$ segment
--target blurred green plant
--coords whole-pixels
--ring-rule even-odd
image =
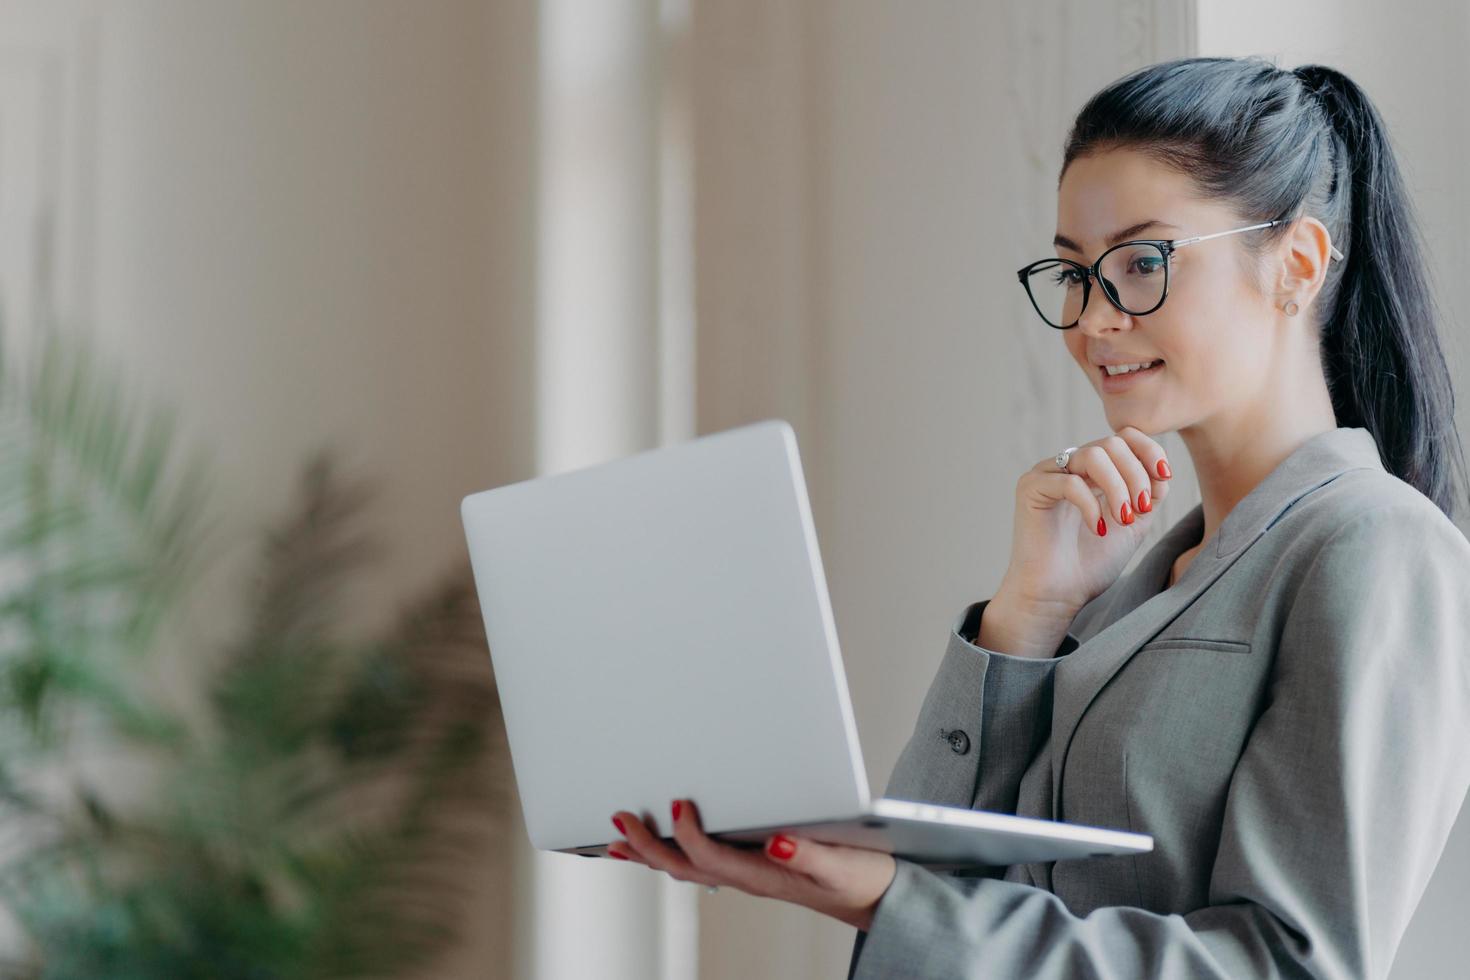
[[[292,511],[266,534],[240,636],[215,650],[189,640],[183,614],[206,561],[210,486],[204,456],[181,457],[168,415],[137,408],[82,343],[51,330],[41,336],[24,372],[0,358],[0,897],[17,938],[0,974],[31,979],[396,977],[430,966],[456,937],[473,858],[481,857],[507,801],[503,725],[468,562],[452,569],[382,637],[344,639],[341,599],[352,576],[381,555],[358,524],[375,491],[365,482],[344,479],[325,452],[308,461]]]

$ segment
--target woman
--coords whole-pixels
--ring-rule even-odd
[[[1284,71],[1260,59],[1191,58],[1148,67],[1113,83],[1082,108],[1066,144],[1058,197],[1057,255],[1019,270],[1034,305],[1099,392],[1113,434],[1040,461],[1019,478],[1011,561],[995,596],[963,612],[885,795],[1140,831],[1155,836],[1152,853],[941,874],[879,853],[778,836],[759,857],[709,839],[689,801],[675,805],[674,847],[665,846],[629,811],[615,814],[630,857],[680,878],[798,902],[858,927],[851,977],[1385,977],[1470,783],[1470,545],[1453,523],[1452,460],[1464,475],[1449,379],[1408,200],[1379,114],[1353,81],[1323,65]],[[1127,576],[1120,573],[1143,539],[1153,501],[1166,497],[1171,469],[1152,433],[1178,430],[1199,475],[1202,502],[1163,534]],[[964,728],[975,748],[962,753],[942,736]],[[1116,374],[1121,364],[1152,364],[1138,373]]]

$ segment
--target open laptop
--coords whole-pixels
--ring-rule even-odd
[[[776,831],[885,851],[937,870],[1150,851],[1153,838],[1137,833],[870,796],[794,431],[785,420],[771,419],[584,468],[470,494],[461,509],[528,835],[536,848],[600,857],[618,834],[609,817],[620,808],[639,814],[656,834],[672,841],[668,804],[676,797],[695,801],[707,833],[732,845],[755,848]]]

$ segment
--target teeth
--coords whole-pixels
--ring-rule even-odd
[[[1158,360],[1148,362],[1135,364],[1119,365],[1112,365],[1106,366],[1106,371],[1110,376],[1114,376],[1150,367],[1161,362]]]

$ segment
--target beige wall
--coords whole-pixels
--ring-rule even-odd
[[[222,598],[237,596],[257,526],[283,505],[303,455],[326,442],[342,447],[349,463],[386,480],[377,518],[393,557],[357,595],[358,622],[367,627],[465,551],[457,508],[463,494],[530,475],[533,458],[531,190],[533,186],[534,9],[529,1],[269,0],[200,4],[190,0],[109,2],[97,8],[95,327],[142,386],[182,409],[188,433],[210,444],[218,463],[230,556],[211,585]],[[510,976],[510,853],[499,849],[473,870],[482,892],[464,952],[443,976]]]

